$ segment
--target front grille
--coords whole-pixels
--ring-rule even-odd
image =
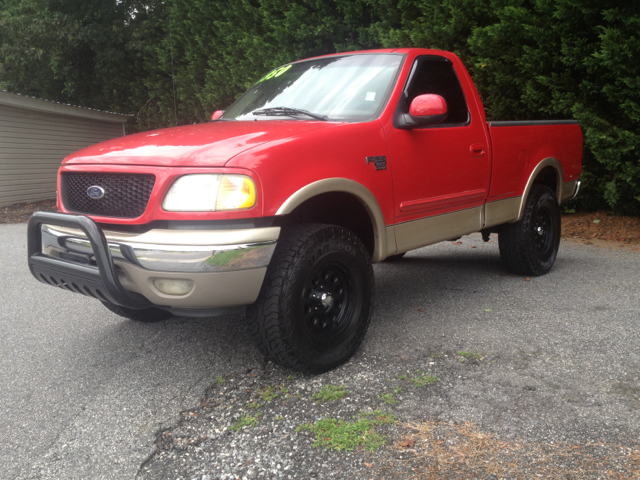
[[[145,210],[155,182],[155,176],[151,174],[90,173],[74,173],[66,172],[61,175],[61,196],[63,204],[68,211],[76,213],[125,218],[135,218],[141,216]],[[86,191],[93,186],[98,186],[103,188],[105,192],[103,197],[97,200],[90,197]]]

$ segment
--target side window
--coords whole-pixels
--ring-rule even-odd
[[[436,94],[441,96],[446,100],[449,114],[445,121],[438,125],[457,124],[466,124],[470,119],[468,109],[464,95],[452,63],[441,57],[422,57],[417,59],[417,65],[412,75],[406,92],[408,96],[408,105],[417,95],[428,94]]]

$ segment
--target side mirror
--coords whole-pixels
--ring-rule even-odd
[[[211,120],[213,121],[218,119],[223,115],[224,111],[225,110],[216,110],[212,115]]]
[[[403,115],[404,124],[402,128],[409,129],[421,126],[425,126],[437,124],[445,120],[448,115],[448,111],[447,104],[444,98],[439,95],[433,94],[424,94],[414,98],[409,107],[409,113]]]

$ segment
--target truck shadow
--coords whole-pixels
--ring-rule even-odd
[[[375,309],[373,324],[381,328],[392,328],[394,322],[404,314],[409,314],[419,309],[428,310],[435,315],[426,315],[425,322],[442,321],[437,316],[450,311],[453,304],[459,312],[470,312],[478,308],[479,302],[484,303],[499,302],[498,297],[518,289],[524,285],[535,285],[538,289],[542,285],[555,285],[562,272],[573,268],[574,259],[570,258],[558,258],[552,270],[544,276],[532,278],[532,283],[527,283],[527,277],[511,273],[502,265],[498,250],[446,252],[423,249],[410,253],[400,261],[391,263],[381,263],[374,266],[376,281]]]
[[[442,312],[448,312],[453,303],[459,311],[470,311],[478,307],[479,299],[496,294],[522,282],[525,278],[508,273],[501,263],[497,251],[453,253],[431,252],[424,250],[413,252],[399,262],[378,264],[374,266],[376,282],[375,307],[369,337],[379,331],[393,331],[404,318],[415,314],[417,309],[427,309],[429,314],[417,323],[403,324],[405,328],[422,330],[431,323],[442,321]],[[262,368],[265,362],[254,346],[243,315],[209,318],[185,318],[175,317],[162,322],[147,324],[121,320],[97,304],[94,310],[100,310],[99,314],[116,320],[104,334],[100,341],[104,357],[138,359],[144,355],[153,357],[158,369],[200,369],[221,374]],[[407,342],[401,335],[395,338],[398,345],[388,345],[391,350]],[[557,268],[571,268],[565,259]]]

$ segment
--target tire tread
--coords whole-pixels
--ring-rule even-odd
[[[555,194],[552,189],[545,185],[533,185],[526,202],[522,218],[519,222],[503,225],[498,237],[500,256],[507,269],[516,274],[524,275],[539,276],[547,273],[553,263],[549,267],[544,267],[539,260],[530,236],[530,223],[533,219],[534,209],[538,201],[547,195],[557,204]]]
[[[348,230],[341,227],[323,224],[297,224],[283,230],[269,267],[257,302],[249,307],[247,314],[250,333],[259,351],[268,359],[282,366],[306,373],[318,373],[334,367],[321,368],[302,362],[296,351],[292,329],[283,324],[283,319],[292,318],[291,302],[285,302],[282,293],[286,289],[288,282],[292,281],[290,274],[296,261],[316,235],[322,234],[324,239],[332,238],[336,235],[355,243],[361,254],[369,256],[365,247],[357,236]],[[364,337],[371,318],[371,309],[369,309],[364,328],[345,346],[345,350],[356,349]],[[372,298],[374,282],[372,280],[369,294]],[[369,273],[373,279],[373,270],[369,262]]]

